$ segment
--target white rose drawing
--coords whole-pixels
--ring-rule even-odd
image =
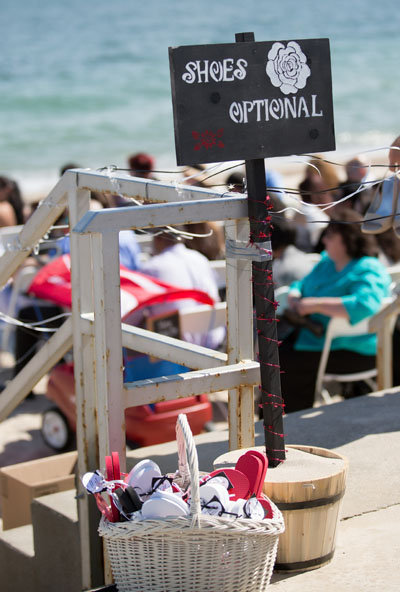
[[[289,41],[286,48],[281,42],[275,42],[270,50],[268,54],[268,60],[266,68],[266,72],[270,79],[273,86],[279,87],[283,94],[297,93],[298,89],[304,89],[307,79],[311,73],[309,66],[307,64],[307,58],[296,41]]]

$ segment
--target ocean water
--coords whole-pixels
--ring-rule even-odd
[[[155,156],[158,169],[176,169],[168,55],[168,46],[234,42],[235,32],[254,31],[257,41],[326,37],[330,39],[337,151],[349,153],[388,145],[400,132],[400,97],[399,52],[400,14],[397,0],[280,0],[276,2],[225,0],[194,2],[190,0],[148,0],[144,2],[121,0],[0,0],[2,31],[0,42],[0,172],[15,178],[27,193],[50,188],[57,179],[60,166],[71,161],[85,167],[96,168],[112,164],[125,168],[127,155],[137,151],[147,151]]]

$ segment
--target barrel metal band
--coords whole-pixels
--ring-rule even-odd
[[[322,565],[326,563],[332,559],[335,551],[334,548],[331,552],[324,556],[319,557],[304,561],[299,562],[281,563],[275,563],[274,570],[279,571],[293,571],[304,570]]]
[[[230,258],[257,261],[259,262],[272,260],[272,248],[271,241],[268,241],[256,243],[250,243],[246,241],[227,239],[226,242],[226,257]]]
[[[321,498],[313,500],[297,502],[285,503],[278,502],[274,502],[278,507],[281,511],[285,510],[300,510],[322,506],[331,504],[336,502],[340,500],[344,495],[344,490],[337,494],[326,498]]]

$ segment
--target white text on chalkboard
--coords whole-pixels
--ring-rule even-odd
[[[211,81],[216,82],[225,82],[234,81],[235,79],[242,80],[246,79],[246,68],[248,64],[246,60],[241,58],[236,60],[232,58],[226,58],[219,61],[200,60],[188,62],[185,67],[186,71],[182,76],[182,80],[190,85],[195,82],[200,83],[207,83]]]
[[[306,99],[302,96],[298,97],[297,96],[274,99],[264,99],[237,101],[231,103],[229,110],[229,115],[231,120],[236,123],[249,123],[249,121],[254,121],[258,122],[282,119],[309,117],[323,117],[323,110],[318,110],[317,103],[317,95],[313,94],[311,97],[311,102],[307,103]]]

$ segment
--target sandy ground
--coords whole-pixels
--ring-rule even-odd
[[[42,412],[53,405],[45,396],[47,385],[47,376],[37,384],[34,390],[35,396],[22,401],[6,420],[0,423],[0,467],[6,466],[51,455],[55,452],[47,446],[42,439],[40,432]],[[0,378],[2,386],[12,376],[12,356],[2,353],[0,357]]]

